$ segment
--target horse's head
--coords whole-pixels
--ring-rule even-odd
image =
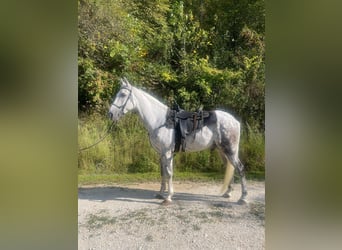
[[[135,107],[132,96],[132,87],[130,83],[128,82],[126,78],[124,78],[120,80],[121,84],[121,87],[116,96],[109,110],[109,115],[110,119],[114,121],[119,121],[120,117],[127,113],[129,111],[133,110]]]

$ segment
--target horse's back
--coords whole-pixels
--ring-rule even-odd
[[[240,127],[240,122],[231,114],[225,111],[220,110],[216,110],[213,112],[215,112],[217,119],[218,123],[221,124],[231,125],[233,127]]]

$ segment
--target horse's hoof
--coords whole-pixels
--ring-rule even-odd
[[[166,206],[170,205],[172,203],[171,200],[165,199],[161,204],[161,205]]]
[[[246,205],[248,202],[244,199],[239,199],[237,203],[237,204],[242,205]]]
[[[226,193],[221,196],[225,198],[230,198],[231,196],[231,194]]]
[[[155,195],[155,198],[160,199],[165,199],[162,195],[158,193],[158,194]]]

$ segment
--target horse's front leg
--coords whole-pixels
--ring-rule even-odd
[[[163,166],[163,161],[161,156],[160,161],[160,165],[161,181],[161,185],[159,193],[156,194],[156,198],[161,199],[166,199],[164,198],[164,194],[166,187],[166,183],[165,172],[165,168]]]
[[[162,181],[162,186],[163,184],[163,179],[164,181],[164,185],[166,180],[167,181],[168,187],[168,195],[166,199],[164,200],[163,204],[166,205],[170,204],[172,201],[172,197],[174,193],[173,188],[172,178],[173,176],[173,155],[171,151],[169,151],[161,155],[162,173],[163,174]]]

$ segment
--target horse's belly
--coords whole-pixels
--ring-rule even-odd
[[[186,145],[184,150],[191,152],[204,150],[211,147],[214,143],[215,139],[214,134],[209,128],[206,127],[201,130],[195,133],[188,136],[187,137],[185,141]]]

